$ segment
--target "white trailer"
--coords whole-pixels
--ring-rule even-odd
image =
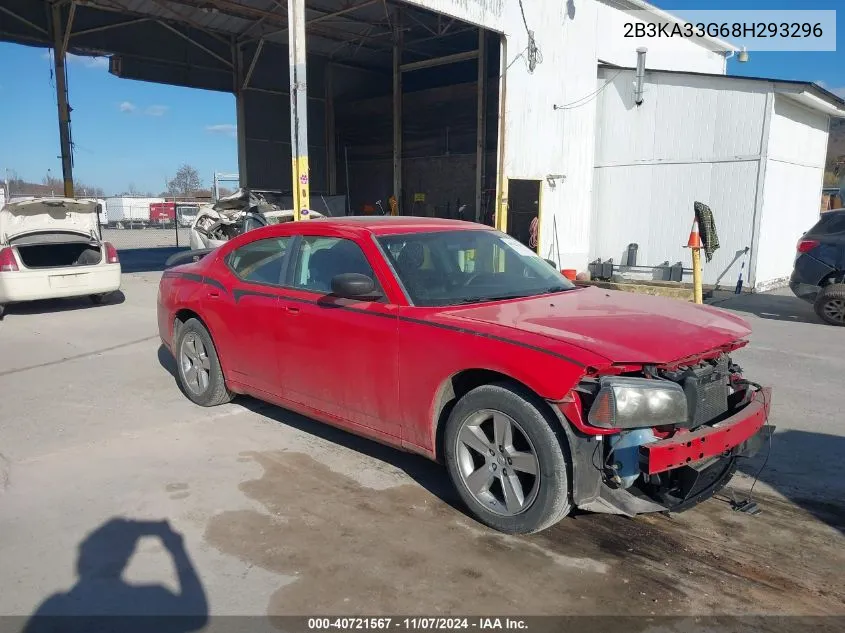
[[[150,221],[150,204],[164,202],[164,198],[143,198],[124,196],[106,198],[105,203],[105,210],[109,228],[138,228],[147,226]]]

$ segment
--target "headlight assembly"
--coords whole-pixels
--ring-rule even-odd
[[[589,411],[588,420],[591,425],[603,428],[637,428],[676,424],[686,420],[688,415],[686,395],[680,385],[669,381],[629,377],[603,377],[600,383],[600,389]]]

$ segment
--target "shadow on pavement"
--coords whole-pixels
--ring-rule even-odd
[[[421,456],[401,451],[303,416],[292,411],[246,396],[238,396],[235,402],[251,411],[278,422],[389,464],[402,471],[430,492],[448,504],[462,512],[466,511],[450,482],[445,468]],[[163,345],[158,348],[158,359],[161,366],[172,375],[178,384],[176,363],[169,351]]]
[[[122,304],[126,298],[122,291],[118,290],[111,294],[100,303],[94,303],[89,296],[74,297],[58,299],[41,300],[10,304],[5,308],[4,315],[29,315],[97,308],[103,306]]]
[[[715,307],[737,312],[753,314],[764,319],[817,324],[832,327],[825,324],[815,315],[812,305],[792,295],[763,293],[755,294],[732,295],[726,298],[717,298],[707,303]]]
[[[171,256],[177,253],[189,250],[187,247],[156,247],[149,248],[119,249],[119,255],[122,272],[127,273],[149,272],[162,271],[165,269],[165,262]]]
[[[739,470],[752,478],[759,474],[759,481],[766,484],[817,519],[845,534],[845,500],[837,496],[836,488],[842,488],[838,480],[815,486],[816,491],[821,487],[831,489],[827,499],[840,499],[836,502],[819,499],[802,486],[802,480],[823,476],[818,465],[840,463],[845,452],[845,437],[790,429],[782,432],[776,432],[772,439],[770,455],[768,446],[764,446],[755,458],[739,460]]]
[[[426,490],[462,513],[466,513],[466,509],[452,486],[445,467],[421,456],[390,447],[315,420],[286,409],[246,396],[238,396],[237,403],[253,412],[275,421],[388,464],[404,472]]]
[[[78,581],[69,591],[53,594],[41,604],[23,629],[23,633],[76,632],[112,631],[116,633],[151,631],[170,633],[185,633],[203,628],[208,620],[208,605],[205,592],[179,533],[175,532],[167,521],[140,521],[124,518],[113,518],[90,533],[79,546],[77,565]],[[135,551],[138,540],[148,536],[158,537],[171,556],[179,584],[179,594],[162,585],[136,585],[128,583],[121,577]],[[125,616],[150,616],[142,618]]]

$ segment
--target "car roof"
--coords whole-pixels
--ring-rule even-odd
[[[345,216],[343,217],[329,217],[319,218],[309,221],[333,226],[344,229],[362,230],[377,235],[389,235],[438,231],[461,230],[493,230],[489,226],[473,222],[458,220],[425,217],[405,216]]]

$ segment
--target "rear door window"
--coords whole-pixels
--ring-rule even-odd
[[[378,283],[374,272],[361,248],[351,240],[333,237],[305,236],[301,242],[294,272],[294,286],[301,289],[326,294],[331,293],[331,281],[334,276],[344,273],[356,273],[368,276]]]
[[[257,240],[232,251],[228,256],[226,262],[233,273],[241,279],[248,282],[280,286],[291,239],[290,237]]]

